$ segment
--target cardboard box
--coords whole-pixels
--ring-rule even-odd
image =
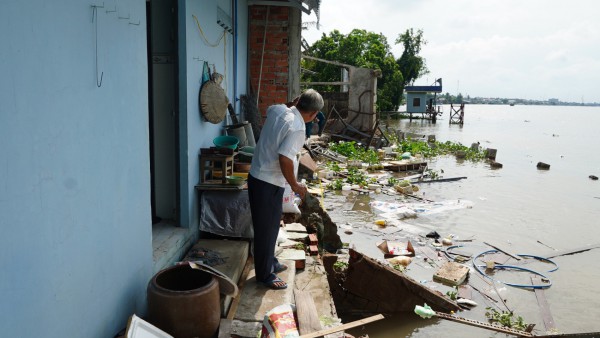
[[[415,250],[410,241],[404,242],[394,242],[385,240],[376,246],[383,252],[385,258],[388,258],[398,256],[415,256]]]

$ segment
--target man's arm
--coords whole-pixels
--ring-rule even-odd
[[[292,190],[300,195],[301,199],[304,199],[307,189],[305,186],[298,183],[294,174],[294,161],[283,155],[279,154],[279,162],[282,173],[288,183],[291,186]]]

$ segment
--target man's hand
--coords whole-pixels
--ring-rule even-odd
[[[291,186],[292,190],[299,195],[302,200],[304,200],[307,192],[307,187],[304,185],[300,183],[297,183],[293,186]]]

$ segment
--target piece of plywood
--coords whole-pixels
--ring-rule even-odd
[[[454,262],[446,262],[437,270],[433,277],[434,280],[453,286],[457,286],[463,283],[468,275],[469,269],[468,267]]]
[[[316,306],[312,297],[308,291],[304,291],[297,289],[294,292],[298,324],[298,327],[300,335],[304,335],[310,333],[321,330],[322,329],[317,310]]]

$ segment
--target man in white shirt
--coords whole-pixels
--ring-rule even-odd
[[[267,109],[267,118],[262,128],[258,142],[255,148],[248,181],[248,189],[254,232],[254,262],[257,282],[273,289],[285,289],[288,285],[275,274],[288,268],[276,260],[274,253],[282,212],[282,201],[285,182],[289,184],[292,190],[304,199],[307,189],[304,185],[297,182],[294,172],[294,159],[303,147],[305,139],[305,123],[313,120],[324,104],[322,97],[317,91],[309,89],[301,94],[296,105],[288,108],[284,105],[273,105]]]

